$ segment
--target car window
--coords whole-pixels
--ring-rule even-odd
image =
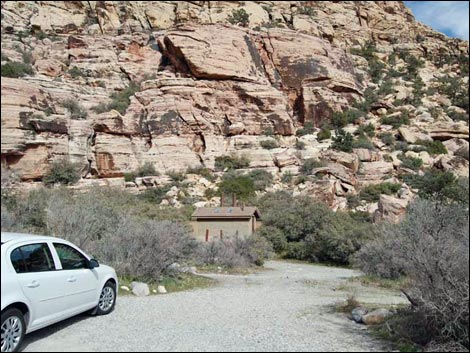
[[[17,273],[42,272],[47,271],[51,271],[55,270],[55,266],[53,260],[49,247],[46,243],[40,243],[38,244],[33,244],[22,246],[12,251],[10,258],[11,258],[12,264],[14,268]]]
[[[83,269],[88,268],[88,260],[80,252],[73,248],[65,244],[55,243],[54,242],[54,246],[57,252],[63,268],[65,270]]]

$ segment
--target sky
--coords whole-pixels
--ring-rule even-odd
[[[407,6],[411,9],[416,19],[421,22],[449,36],[469,40],[469,1],[404,1]]]

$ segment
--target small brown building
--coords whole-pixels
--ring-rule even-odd
[[[252,235],[260,225],[259,221],[261,217],[259,210],[255,207],[215,207],[213,208],[203,207],[197,209],[192,216],[192,223],[194,234],[197,240],[208,241],[228,237],[239,236],[244,237]]]

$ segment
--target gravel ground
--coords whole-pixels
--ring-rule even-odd
[[[367,288],[346,279],[359,274],[351,270],[322,266],[273,261],[266,264],[268,270],[255,274],[239,276],[227,275],[207,275],[218,280],[218,284],[211,288],[143,298],[129,296],[119,298],[114,312],[108,316],[94,317],[82,315],[33,333],[26,337],[23,348],[24,352],[45,351],[231,351],[383,351],[388,349],[382,343],[369,335],[364,326],[353,323],[340,314],[334,313],[330,306],[347,298],[348,293],[354,292],[359,300],[366,303],[393,304],[407,303],[405,299],[396,293],[375,288]]]

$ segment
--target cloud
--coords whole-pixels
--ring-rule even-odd
[[[435,29],[453,37],[457,37],[468,40],[469,38],[469,1],[405,1],[405,4],[412,9],[413,13],[418,21],[428,25]]]

